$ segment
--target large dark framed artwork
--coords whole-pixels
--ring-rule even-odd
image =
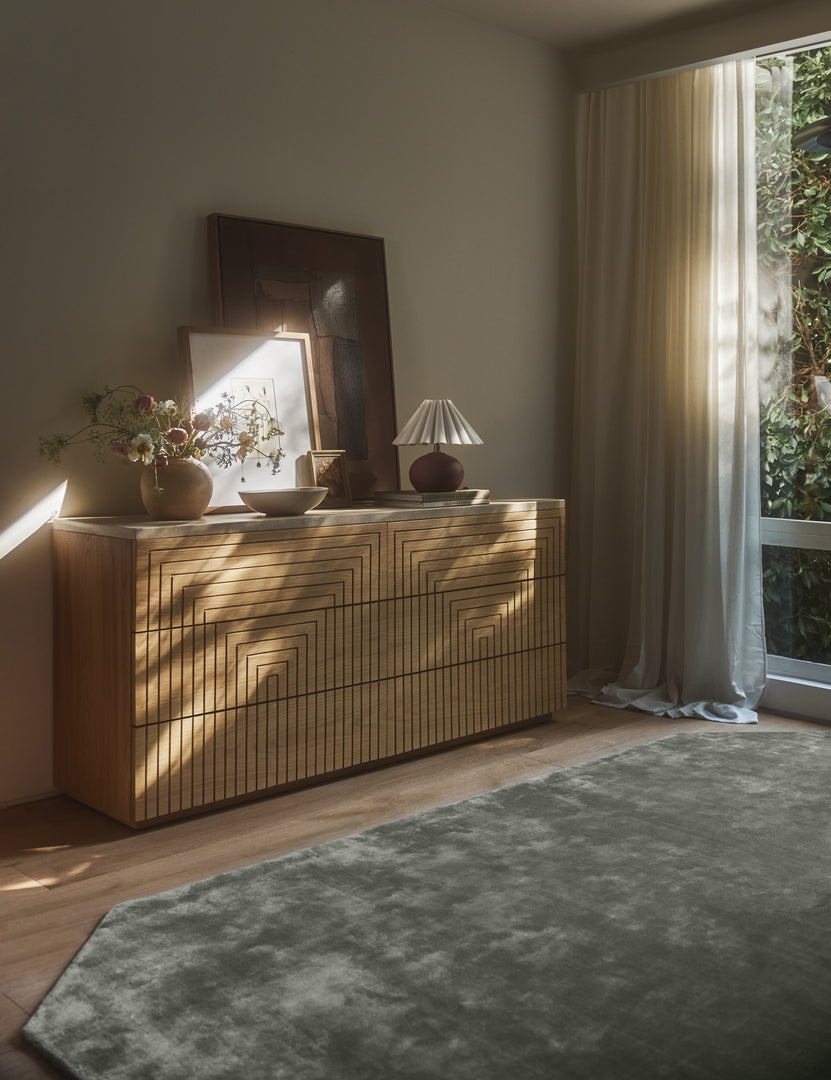
[[[396,490],[400,486],[397,448],[391,444],[396,434],[396,424],[384,244],[380,238],[213,213],[208,220],[214,322],[226,328],[255,329],[308,334],[311,345],[320,445],[344,448],[350,487],[354,501],[369,500],[375,490]]]

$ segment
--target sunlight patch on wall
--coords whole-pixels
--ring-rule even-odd
[[[30,510],[0,534],[0,559],[4,558],[45,524],[53,520],[60,512],[67,486],[67,481],[65,481],[42,499]]]

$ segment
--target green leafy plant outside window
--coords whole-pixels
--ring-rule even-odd
[[[814,156],[791,148],[792,131],[831,113],[831,46],[798,54],[793,59],[792,105],[789,81],[776,78],[785,61],[773,58],[758,63],[757,134],[758,247],[761,278],[767,285],[767,344],[776,360],[764,374],[761,405],[761,516],[831,522],[831,412],[820,407],[814,377],[831,377],[831,156]],[[831,665],[831,553],[778,547],[764,548],[763,583],[768,653]]]

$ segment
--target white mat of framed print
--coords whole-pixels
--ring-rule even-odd
[[[278,440],[284,454],[279,472],[273,476],[268,463],[258,470],[253,457],[244,462],[245,486],[253,490],[289,488],[308,485],[308,452],[319,447],[319,432],[313,387],[309,335],[300,333],[275,333],[184,326],[179,328],[182,397],[199,411],[215,407],[223,393],[229,393],[238,401],[251,396],[261,397],[269,406],[283,433]],[[205,458],[215,483],[211,509],[215,511],[246,511],[238,492],[243,485],[241,463],[222,469]],[[273,446],[262,444],[266,452]]]

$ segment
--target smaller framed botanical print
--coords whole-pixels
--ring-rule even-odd
[[[309,456],[314,486],[328,487],[329,493],[321,505],[325,507],[347,507],[351,505],[349,478],[346,465],[346,452],[342,450],[309,451]]]

